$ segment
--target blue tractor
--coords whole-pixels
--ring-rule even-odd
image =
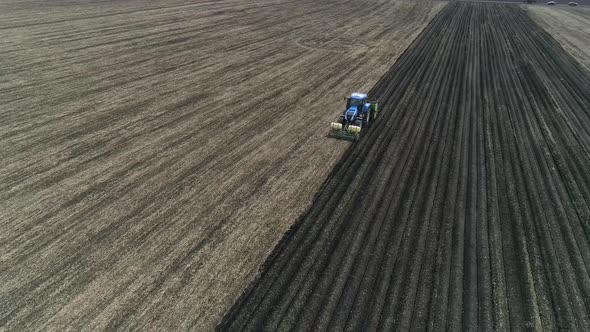
[[[372,123],[376,117],[378,112],[378,107],[377,102],[368,100],[367,94],[363,93],[352,93],[350,97],[346,98],[347,102],[345,111],[339,118],[338,122],[333,122],[331,123],[329,136],[332,137],[356,141],[360,138],[360,133]]]

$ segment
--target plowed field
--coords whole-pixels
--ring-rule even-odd
[[[0,0],[0,330],[154,329],[163,331],[180,329],[211,330],[255,275],[261,264],[292,223],[308,208],[320,186],[349,144],[325,138],[329,125],[344,108],[343,97],[356,90],[370,89],[437,12],[441,3],[432,1],[222,0],[135,0],[131,1],[65,0]]]
[[[358,144],[352,146],[323,187],[312,207],[275,250],[260,277],[229,312],[220,330],[413,330],[569,330],[590,331],[590,74],[517,5],[454,2],[447,5],[370,93],[383,105],[381,117]]]

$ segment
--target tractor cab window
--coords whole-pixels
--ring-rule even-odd
[[[360,106],[363,105],[363,100],[360,99],[350,98],[348,107],[356,106]]]

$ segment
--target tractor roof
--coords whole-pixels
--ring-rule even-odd
[[[363,93],[360,93],[356,92],[351,94],[351,98],[356,99],[365,99],[367,98],[367,94]]]

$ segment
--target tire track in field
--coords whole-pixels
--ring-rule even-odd
[[[240,298],[219,325],[219,330],[433,330],[590,330],[590,177],[587,171],[590,167],[590,74],[517,5],[481,3],[450,3],[431,23],[369,94],[381,101],[382,116],[338,164],[311,207],[275,249],[255,283]]]

